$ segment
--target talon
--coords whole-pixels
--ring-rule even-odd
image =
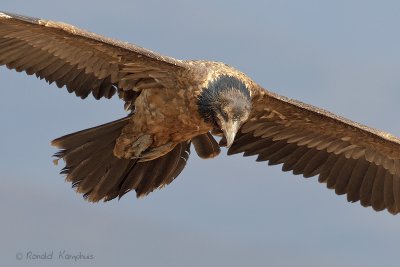
[[[175,143],[170,142],[166,144],[155,148],[153,148],[149,151],[141,155],[139,162],[148,161],[149,161],[162,156],[166,154],[172,150],[176,145]]]
[[[128,159],[137,158],[141,157],[143,152],[151,146],[153,142],[152,136],[150,135],[143,135],[138,137],[133,135],[134,134],[124,134],[119,137],[114,148],[114,155],[119,158],[123,158]],[[134,141],[132,143],[132,140],[136,140]]]

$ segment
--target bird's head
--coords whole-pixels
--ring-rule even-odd
[[[203,89],[198,102],[200,115],[216,129],[222,131],[226,139],[227,147],[231,146],[238,131],[244,122],[246,122],[251,112],[251,99],[249,91],[243,82],[237,78],[229,76],[222,76],[210,83],[208,87]]]

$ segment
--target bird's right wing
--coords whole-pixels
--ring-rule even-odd
[[[268,161],[269,165],[283,164],[282,171],[291,171],[295,174],[301,174],[305,177],[319,175],[319,181],[327,184],[328,188],[335,189],[336,194],[347,194],[348,201],[354,202],[360,200],[363,206],[371,206],[377,211],[386,209],[393,214],[400,212],[400,140],[391,135],[351,121],[316,107],[260,89],[254,96],[253,105],[253,111],[250,119],[242,127],[228,153],[232,154],[244,152],[244,156],[258,155],[257,161]]]
[[[0,65],[5,65],[9,68],[25,72],[30,75],[35,74],[51,83],[55,82],[58,87],[66,86],[69,92],[73,92],[81,98],[86,98],[91,92],[96,99],[103,97],[110,98],[119,88],[123,98],[132,98],[143,89],[150,88],[168,87],[175,82],[176,74],[190,67],[183,61],[163,56],[141,47],[101,36],[64,23],[0,12]]]

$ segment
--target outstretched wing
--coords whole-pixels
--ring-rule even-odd
[[[244,156],[258,155],[257,161],[268,161],[268,165],[283,164],[282,171],[291,171],[295,174],[302,174],[305,178],[318,175],[320,183],[326,183],[328,188],[333,189],[338,195],[347,194],[348,201],[353,202],[360,201],[363,206],[372,206],[375,211],[386,209],[393,214],[400,212],[400,140],[389,134],[362,125],[340,117],[321,109],[265,91],[260,89],[253,100],[254,110],[248,122],[243,125],[235,141],[227,153],[234,154],[244,152]]]
[[[96,99],[103,97],[110,98],[120,88],[120,97],[127,101],[133,99],[140,90],[148,88],[159,88],[175,82],[175,75],[179,70],[187,67],[183,61],[159,55],[151,51],[134,45],[97,35],[64,23],[28,17],[7,13],[0,13],[0,65],[5,65],[9,68],[25,72],[30,75],[34,74],[50,83],[55,82],[59,88],[66,86],[70,93],[74,92],[79,97],[86,98],[91,92]]]

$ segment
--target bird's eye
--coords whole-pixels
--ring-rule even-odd
[[[224,109],[220,108],[219,111],[219,112],[222,116],[224,119],[228,119],[228,114]]]

